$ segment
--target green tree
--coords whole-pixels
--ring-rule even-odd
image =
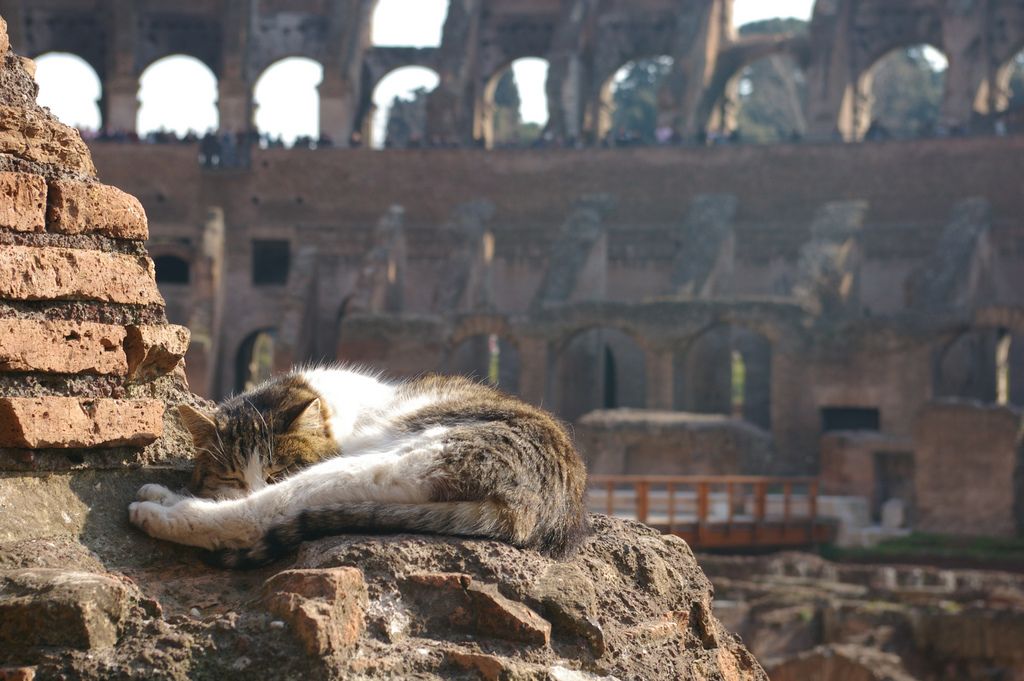
[[[662,56],[649,59],[636,60],[627,63],[619,73],[624,75],[614,84],[612,122],[612,132],[624,131],[648,143],[654,143],[658,111],[657,106],[658,94],[662,80],[671,69],[673,62],[672,57]]]
[[[881,126],[893,137],[912,137],[934,134],[941,124],[941,106],[945,84],[946,70],[927,58],[924,44],[893,51],[877,63],[873,70],[872,96],[874,101],[872,107],[872,121]]]

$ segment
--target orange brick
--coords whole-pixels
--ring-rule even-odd
[[[0,249],[0,298],[26,300],[92,300],[126,304],[165,304],[156,286],[152,261],[145,257],[76,249],[11,246]]]
[[[129,367],[123,345],[126,334],[124,327],[85,322],[0,320],[0,371],[37,371],[49,373],[74,374],[83,373],[125,375]]]
[[[21,232],[42,232],[45,226],[46,183],[43,176],[14,172],[0,172],[0,228],[6,228]]]
[[[129,445],[142,446],[150,444],[162,434],[162,417],[165,404],[156,400],[83,399],[64,397],[13,398],[0,398],[0,446],[38,448],[84,448]]]
[[[130,380],[145,380],[170,373],[186,353],[190,340],[190,333],[187,328],[175,325],[141,325],[127,327],[127,337],[124,346],[128,364],[128,376]]]
[[[41,111],[0,105],[0,152],[42,164],[53,164],[77,170],[94,177],[96,172],[89,150],[76,130],[44,115]]]
[[[48,205],[46,214],[47,230],[67,234],[98,233],[117,238],[145,240],[148,236],[148,225],[145,212],[138,199],[114,187],[102,184],[71,181],[54,181],[49,184]]]

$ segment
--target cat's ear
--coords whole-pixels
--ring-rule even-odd
[[[213,444],[217,442],[216,426],[214,421],[208,416],[186,404],[181,404],[177,408],[183,423],[191,435],[195,446],[201,449],[211,449]]]
[[[320,431],[324,429],[325,425],[321,409],[321,403],[319,398],[315,398],[301,411],[288,428],[287,433],[293,433],[315,431]]]

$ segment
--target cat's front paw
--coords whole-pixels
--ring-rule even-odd
[[[194,533],[186,518],[173,507],[166,506],[156,501],[138,501],[129,505],[129,518],[131,523],[154,538],[190,545],[204,545],[202,534]]]
[[[147,484],[140,488],[136,498],[141,502],[149,501],[157,503],[163,506],[172,506],[183,498],[164,486],[157,484]]]

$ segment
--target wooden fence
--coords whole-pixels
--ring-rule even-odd
[[[662,532],[678,535],[695,547],[792,546],[810,545],[834,539],[836,524],[818,517],[818,479],[808,477],[694,476],[589,476],[589,511],[638,520]]]

